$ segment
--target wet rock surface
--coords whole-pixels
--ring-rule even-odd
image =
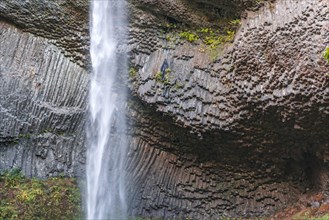
[[[255,1],[155,1],[135,0],[130,2],[130,31],[127,48],[130,55],[130,65],[137,71],[129,77],[129,87],[132,95],[128,101],[129,134],[131,138],[128,164],[130,213],[137,216],[157,217],[169,219],[189,217],[199,219],[219,218],[224,216],[250,218],[268,216],[296,201],[302,195],[309,192],[321,192],[326,200],[329,195],[328,175],[329,151],[329,139],[327,135],[329,120],[328,80],[326,76],[329,67],[321,57],[321,53],[329,42],[329,7],[325,0],[287,0],[267,1],[260,4]],[[86,71],[88,64],[88,1],[7,1],[0,2],[1,24],[0,133],[0,170],[20,166],[29,176],[48,177],[63,172],[68,175],[84,176],[85,151],[84,130],[88,77]],[[164,22],[196,26],[202,24],[211,26],[219,19],[225,18],[234,19],[241,16],[243,20],[233,42],[217,48],[215,56],[202,42],[168,41],[162,32]],[[169,62],[170,76],[166,82],[155,79],[165,59]]]

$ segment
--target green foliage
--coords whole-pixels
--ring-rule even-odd
[[[177,90],[180,89],[184,88],[184,85],[181,83],[177,81],[175,85],[175,87]]]
[[[17,139],[15,139],[10,142],[14,144],[19,144],[19,140]]]
[[[166,23],[165,24],[164,26],[166,30],[172,30],[177,28],[176,24],[172,23],[168,23],[170,22]]]
[[[188,31],[180,32],[179,36],[184,39],[191,43],[192,43],[200,39],[201,39],[204,44],[208,45],[210,50],[216,50],[220,44],[221,45],[222,45],[226,43],[231,42],[234,40],[235,35],[235,31],[229,29],[224,32],[223,32],[219,30],[214,30],[211,28],[206,28],[208,27],[199,29],[194,33]],[[233,22],[235,24],[239,21],[235,20]]]
[[[162,79],[162,73],[161,71],[157,72],[155,76],[155,80],[158,82],[161,82],[165,84],[170,84],[170,77],[171,69],[169,68],[168,67],[165,71],[164,79]]]
[[[18,218],[18,214],[16,209],[15,211],[15,208],[11,206],[7,203],[6,202],[1,200],[0,203],[0,219],[4,219],[13,220]]]
[[[232,31],[228,30],[226,35],[225,36],[224,41],[227,42],[232,42],[234,39],[235,35],[235,31]]]
[[[188,31],[185,31],[180,33],[179,32],[179,36],[184,39],[191,43],[192,43],[196,41],[199,39],[199,36],[195,34]]]
[[[264,0],[255,0],[256,5],[258,5],[264,2]]]
[[[156,73],[155,78],[155,79],[157,82],[161,82],[162,80],[162,75],[161,71],[160,71]]]
[[[26,179],[19,170],[15,169],[0,176],[0,219],[65,219],[69,220],[74,219],[81,219],[82,217],[80,193],[78,188],[74,179],[70,178],[53,178],[45,180],[35,179]]]
[[[319,217],[313,219],[317,220],[329,220],[329,214],[326,214],[326,215]]]
[[[182,41],[186,41],[190,43],[204,43],[207,47],[200,48],[200,51],[207,51],[211,59],[213,60],[217,59],[221,48],[227,43],[233,42],[237,28],[241,25],[240,19],[229,20],[227,19],[223,19],[218,21],[216,25],[212,27],[202,27],[198,29],[194,29],[190,27],[180,24],[175,24],[167,23],[163,28],[165,34],[164,38],[167,40],[165,41],[180,45]],[[169,46],[166,44],[163,48],[170,49],[175,47]],[[160,81],[159,78],[158,76],[158,81]]]
[[[137,70],[135,68],[131,67],[129,70],[129,77],[131,78],[135,78],[137,75]]]
[[[4,187],[14,187],[18,184],[23,180],[23,176],[20,170],[16,168],[15,168],[10,171],[8,171],[3,174],[2,173],[2,178],[0,178],[0,180],[3,180],[4,182]]]
[[[315,217],[313,213],[313,216],[312,213],[309,209],[308,211],[300,213],[298,213],[292,216],[291,219],[294,220],[310,220],[308,219],[317,220],[329,220],[329,214],[324,214],[323,216],[319,216]]]
[[[215,29],[208,27],[204,27],[197,29],[191,29],[185,26],[176,26],[176,24],[171,23],[167,23],[163,25],[165,36],[166,41],[171,41],[176,42],[177,39],[187,40],[190,43],[198,42],[196,41],[201,40],[205,44],[213,48],[217,48],[218,45],[224,44],[228,42],[233,42],[235,34],[235,30],[239,27],[241,23],[240,19],[235,19],[233,20],[221,20],[219,23],[217,28]]]
[[[167,34],[165,38],[166,38],[166,41],[171,41],[172,36],[169,34]]]
[[[31,134],[29,133],[25,133],[27,134],[19,134],[19,136],[17,137],[21,138],[30,139],[31,138]]]
[[[234,19],[236,20],[232,20],[228,23],[231,25],[240,25],[241,24],[241,20],[239,19]]]

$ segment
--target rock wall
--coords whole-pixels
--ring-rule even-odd
[[[128,172],[132,174],[129,181],[134,188],[129,193],[133,205],[132,213],[138,216],[155,217],[164,217],[165,219],[188,218],[204,219],[225,217],[248,218],[263,217],[283,208],[294,202],[303,194],[318,190],[328,192],[328,166],[312,152],[305,150],[311,146],[295,141],[301,137],[291,137],[289,141],[286,136],[280,141],[274,140],[268,136],[268,140],[263,139],[259,136],[245,137],[227,132],[210,133],[204,134],[202,140],[195,134],[191,134],[188,130],[172,125],[173,122],[171,118],[160,113],[142,112],[143,104],[134,103],[135,110],[133,114],[135,118],[134,125],[136,130],[133,134],[129,156]],[[326,145],[322,143],[322,152]],[[250,146],[246,146],[247,140]]]
[[[51,43],[56,45],[64,53],[66,57],[82,66],[86,66],[89,58],[89,46],[88,42],[89,36],[89,24],[88,19],[89,5],[88,1],[80,0],[58,0],[54,1],[44,0],[21,0],[23,1],[2,0],[0,3],[0,18],[17,26],[23,30],[45,38]]]
[[[135,142],[142,147],[137,147],[136,154],[150,162],[131,166],[143,171],[134,173],[140,174],[140,190],[134,211],[140,216],[191,217],[201,219],[218,218],[222,216],[239,217],[245,218],[268,215],[296,201],[300,195],[319,190],[328,193],[328,137],[325,133],[328,129],[329,119],[328,80],[327,76],[328,66],[321,55],[329,42],[328,15],[329,9],[326,1],[284,1],[266,2],[260,10],[247,12],[235,37],[233,44],[220,47],[215,58],[207,50],[207,46],[198,41],[192,43],[167,39],[160,24],[166,22],[171,22],[178,25],[183,20],[177,14],[181,9],[166,11],[161,18],[161,7],[155,12],[147,8],[137,7],[138,19],[132,20],[131,37],[132,50],[131,57],[131,66],[139,72],[132,78],[130,87],[134,95],[146,103],[150,104],[179,127],[185,127],[185,132],[179,132],[177,128],[161,129],[165,126],[158,115],[147,127],[152,129],[148,132],[143,129],[143,135],[149,136]],[[157,79],[157,75],[165,59],[169,62],[170,72],[168,83]],[[186,23],[194,23],[203,22],[205,18],[190,16]],[[149,150],[153,146],[159,150]],[[146,177],[150,181],[142,182]],[[143,123],[148,124],[144,118]]]
[[[329,120],[327,65],[320,54],[329,43],[329,9],[325,0],[281,0],[264,2],[235,0],[156,1],[130,0],[130,33],[127,47],[130,57],[130,64],[137,72],[130,75],[128,85],[132,95],[128,101],[127,111],[130,142],[129,160],[127,164],[130,215],[171,219],[177,218],[216,219],[224,216],[250,218],[267,216],[295,202],[302,194],[321,191],[329,197],[328,171],[329,153],[329,139],[327,135]],[[84,1],[13,1],[5,0],[0,3],[1,20],[0,51],[1,60],[0,95],[0,170],[19,166],[30,176],[46,177],[63,173],[76,176],[84,176],[85,150],[84,129],[88,80],[88,3]],[[204,25],[216,27],[217,19],[235,19],[242,16],[243,20],[233,42],[217,48],[215,56],[201,42],[167,41],[162,33],[164,22],[176,23],[185,27]],[[167,83],[156,80],[156,75],[166,57],[169,61],[170,77]]]
[[[213,60],[205,50],[205,45],[199,44],[195,45],[187,42],[174,44],[172,49],[161,49],[169,43],[164,41],[158,29],[146,29],[135,25],[132,31],[132,42],[135,49],[132,56],[132,65],[139,69],[138,76],[133,79],[133,91],[144,101],[156,104],[157,110],[171,114],[181,124],[201,131],[214,130],[234,130],[244,126],[249,126],[257,118],[262,117],[272,110],[276,114],[273,118],[297,129],[304,130],[322,128],[321,124],[328,122],[328,78],[326,78],[327,68],[324,60],[321,55],[328,42],[328,5],[323,1],[305,1],[301,4],[296,1],[278,1],[274,4],[268,4],[257,12],[251,12],[247,19],[242,21],[242,25],[232,45],[218,52],[218,56]],[[156,75],[166,57],[169,62],[171,71],[170,90],[169,94],[164,95],[165,84],[156,80]],[[265,117],[259,122],[264,123]]]
[[[88,80],[88,76],[85,70],[65,57],[58,48],[50,43],[47,39],[24,32],[1,21],[0,25],[1,29],[0,41],[1,45],[0,55],[1,59],[0,88],[0,147],[1,157],[0,164],[1,170],[16,167],[20,167],[29,176],[43,177],[65,173],[69,175],[79,175],[83,169],[84,157],[84,118]]]

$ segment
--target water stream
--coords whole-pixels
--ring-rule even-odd
[[[125,219],[127,210],[125,187],[125,176],[124,167],[127,151],[127,139],[125,135],[126,125],[124,109],[125,101],[125,93],[118,82],[118,74],[126,68],[126,56],[122,53],[118,53],[118,47],[125,34],[123,30],[126,26],[125,11],[125,2],[122,0],[93,0],[91,3],[91,29],[90,33],[91,39],[90,50],[92,65],[89,106],[89,117],[87,129],[88,148],[87,151],[87,219]]]

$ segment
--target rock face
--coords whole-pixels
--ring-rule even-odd
[[[18,1],[4,0],[0,2],[0,17],[4,20],[16,25],[25,31],[47,38],[48,41],[58,46],[63,53],[82,66],[86,64],[86,60],[89,56],[89,46],[87,42],[89,38],[88,31],[88,1],[80,0],[58,0],[54,1],[44,0],[28,0]]]
[[[153,157],[145,153],[139,153],[149,162],[141,166],[140,194],[135,197],[141,200],[136,208],[136,213],[143,216],[194,217],[198,219],[223,216],[240,217],[254,217],[272,213],[288,204],[310,189],[328,191],[328,137],[325,133],[329,123],[328,79],[326,75],[328,66],[320,55],[329,41],[328,29],[329,21],[328,15],[329,9],[326,1],[278,1],[266,4],[256,12],[248,12],[246,19],[244,19],[232,45],[222,48],[215,59],[209,55],[202,44],[185,42],[173,43],[165,39],[158,27],[148,22],[161,23],[161,16],[155,16],[151,10],[145,10],[145,17],[140,16],[135,25],[133,19],[131,42],[133,47],[131,63],[139,72],[132,80],[131,88],[134,94],[146,103],[152,103],[156,109],[174,120],[176,124],[187,128],[190,132],[182,132],[177,128],[162,129],[167,126],[157,121],[162,117],[158,116],[147,127],[152,129],[136,136],[146,135],[141,144],[144,152],[149,152],[153,145],[160,150],[153,150]],[[157,81],[157,74],[166,58],[171,68],[169,82]],[[165,15],[175,21],[182,21],[174,12]],[[144,170],[148,170],[149,181],[142,182]]]
[[[138,76],[135,80],[133,89],[140,98],[149,103],[155,103],[158,110],[172,114],[179,122],[189,127],[204,131],[213,130],[233,130],[246,126],[270,112],[272,116],[259,120],[263,123],[273,118],[288,125],[293,129],[308,130],[317,129],[317,124],[325,123],[328,118],[328,90],[325,63],[321,54],[328,42],[328,6],[323,2],[306,1],[303,5],[295,1],[278,1],[273,5],[268,5],[256,13],[250,13],[248,19],[242,21],[242,25],[233,44],[212,61],[202,45],[193,45],[189,43],[174,45],[174,49],[160,49],[163,43],[157,30],[153,31],[154,35],[140,36],[139,32],[145,29],[133,29],[135,48],[132,61],[140,70]],[[163,95],[164,83],[157,82],[155,76],[165,58],[169,60],[171,72],[170,90],[169,94]],[[175,81],[180,84],[177,89],[174,85]],[[310,119],[310,123],[305,122]]]
[[[323,192],[329,198],[329,138],[327,134],[329,119],[328,66],[320,55],[329,42],[329,7],[325,0],[286,0],[268,1],[261,4],[251,0],[154,1],[135,0],[130,2],[131,21],[128,45],[132,70],[128,85],[132,94],[128,103],[129,133],[131,137],[128,163],[130,214],[145,217],[210,219],[226,216],[247,218],[267,216],[297,200],[299,196],[308,192]],[[83,176],[85,143],[83,130],[88,82],[88,56],[85,51],[88,47],[88,6],[86,2],[73,1],[40,2],[3,0],[0,5],[2,19],[0,42],[1,69],[0,88],[0,134],[1,170],[17,166],[32,176],[45,177],[63,172],[69,175]],[[163,24],[167,22],[190,28],[202,24],[216,28],[217,19],[235,19],[243,17],[233,43],[211,50],[200,41],[192,42],[167,40],[163,33]],[[166,82],[157,79],[157,74],[166,58],[171,71]]]
[[[0,117],[1,121],[0,134],[1,169],[5,168],[20,167],[27,175],[32,176],[42,177],[64,173],[71,175],[77,175],[83,168],[81,164],[84,160],[84,144],[83,140],[84,134],[84,116],[87,91],[88,77],[85,70],[70,61],[61,54],[60,50],[45,39],[23,32],[8,24],[0,22],[1,32],[0,38],[1,44],[0,58],[1,56],[0,91]]]

